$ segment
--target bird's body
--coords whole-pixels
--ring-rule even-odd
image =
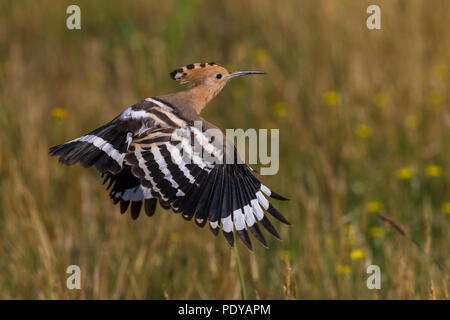
[[[200,63],[188,65],[171,73],[172,78],[182,83],[189,83],[194,86],[191,89],[171,94],[148,98],[128,108],[110,122],[86,135],[50,149],[50,154],[60,156],[59,162],[69,165],[79,163],[84,167],[94,166],[102,173],[111,188],[110,196],[116,204],[120,202],[121,213],[125,213],[129,206],[133,220],[138,217],[143,205],[145,213],[150,217],[154,214],[157,200],[163,208],[182,213],[183,217],[188,220],[194,219],[197,224],[202,227],[209,221],[210,230],[216,235],[221,227],[229,244],[233,246],[233,230],[251,251],[252,247],[247,229],[266,247],[266,242],[258,226],[259,221],[275,238],[281,238],[264,213],[263,208],[279,220],[285,223],[290,224],[268,201],[264,195],[279,199],[286,200],[260,183],[252,173],[252,169],[241,161],[234,147],[214,125],[201,118],[199,114],[209,101],[217,95],[231,78],[240,75],[263,72],[243,71],[229,73],[225,68],[213,63]],[[211,129],[219,133],[219,139],[213,140],[206,132]],[[231,163],[223,161],[228,154],[236,161]],[[200,146],[200,150],[194,146]]]

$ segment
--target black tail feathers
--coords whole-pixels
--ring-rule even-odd
[[[72,165],[79,162],[84,168],[94,166],[102,173],[106,172],[117,173],[121,170],[123,160],[128,144],[127,138],[128,134],[120,129],[114,123],[109,123],[85,135],[63,144],[49,148],[49,153],[55,156],[59,156],[59,162],[68,165]]]

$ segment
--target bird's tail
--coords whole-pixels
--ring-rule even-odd
[[[121,170],[124,156],[129,143],[131,140],[130,134],[123,130],[115,123],[111,122],[85,135],[60,145],[49,148],[49,153],[55,156],[59,156],[59,162],[68,165],[72,165],[79,162],[84,168],[94,166],[102,173],[107,172],[116,173]]]

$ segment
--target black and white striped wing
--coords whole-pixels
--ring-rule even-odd
[[[108,183],[107,189],[111,188],[110,197],[113,201],[114,204],[120,203],[120,211],[123,215],[130,207],[131,218],[135,220],[139,217],[142,206],[147,216],[151,217],[155,212],[157,200],[152,194],[150,189],[141,185],[141,180],[133,175],[129,166],[125,165],[123,169],[120,173],[116,174],[107,173],[102,175],[104,178],[103,184]]]
[[[173,127],[186,125],[185,121],[176,116],[174,109],[168,105],[155,98],[148,98],[138,103],[129,107],[113,120],[85,135],[62,144],[50,148],[49,153],[55,156],[59,156],[59,162],[68,165],[79,163],[84,167],[89,167],[94,166],[102,173],[109,172],[113,174],[119,173],[124,166],[123,159],[132,140],[138,135],[145,131],[165,127]]]
[[[79,163],[85,168],[93,166],[100,171],[105,178],[104,183],[109,182],[108,190],[112,186],[110,196],[115,204],[120,202],[120,207],[122,214],[130,207],[131,215],[134,219],[138,218],[142,205],[147,215],[152,216],[155,210],[156,200],[149,189],[141,185],[140,180],[131,173],[131,168],[123,161],[132,140],[146,130],[152,130],[169,127],[173,127],[186,125],[185,121],[176,115],[176,110],[157,98],[148,98],[122,111],[120,115],[108,123],[96,129],[85,135],[62,144],[52,147],[49,151],[51,155],[59,156],[59,162],[68,165]]]
[[[252,173],[252,169],[243,163],[225,164],[215,161],[223,156],[223,149],[218,149],[201,131],[185,127],[176,132],[172,130],[164,129],[146,132],[132,142],[125,157],[125,162],[131,166],[131,170],[134,175],[141,178],[141,185],[152,190],[152,194],[159,199],[160,203],[164,208],[171,209],[176,213],[180,212],[185,219],[190,220],[194,218],[196,224],[202,227],[208,222],[212,232],[217,235],[220,228],[229,244],[233,246],[234,239],[233,234],[234,230],[246,246],[252,251],[252,245],[247,230],[249,229],[256,239],[266,246],[266,241],[258,226],[260,224],[275,237],[280,239],[279,235],[265,214],[264,209],[283,223],[290,224],[269,202],[266,196],[281,200],[286,200],[262,184]],[[191,143],[196,140],[201,147],[199,151]],[[180,130],[186,131],[182,134],[178,134]],[[210,156],[205,158],[205,151]]]

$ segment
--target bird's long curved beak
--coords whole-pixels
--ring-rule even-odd
[[[228,76],[229,79],[240,76],[255,74],[266,74],[266,72],[253,70],[241,70],[243,71],[238,71],[230,72]]]

